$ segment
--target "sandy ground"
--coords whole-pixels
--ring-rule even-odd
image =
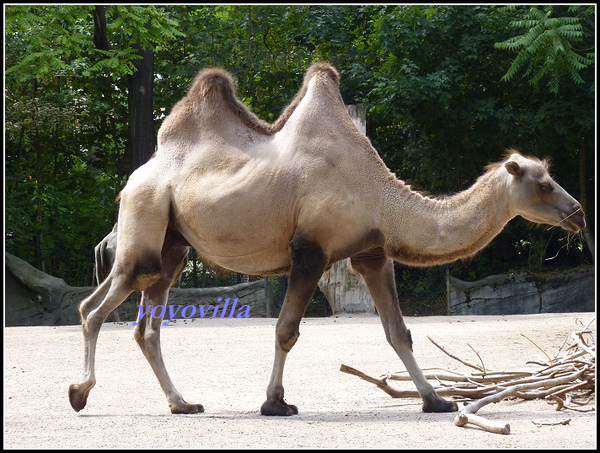
[[[511,435],[490,434],[476,427],[458,428],[452,422],[454,414],[423,414],[420,399],[393,399],[370,384],[338,370],[342,363],[374,376],[405,369],[385,339],[378,317],[363,315],[346,315],[337,317],[304,319],[300,339],[288,357],[284,381],[287,402],[298,405],[300,414],[290,417],[266,417],[258,415],[272,367],[275,319],[200,319],[168,325],[162,332],[164,359],[176,386],[188,401],[204,404],[205,413],[194,415],[171,415],[158,381],[132,338],[132,324],[105,324],[99,336],[97,359],[97,384],[90,394],[87,407],[77,414],[68,404],[68,384],[79,381],[82,372],[83,340],[80,326],[48,327],[9,327],[4,331],[4,447],[9,448],[384,448],[459,449],[505,448],[596,449],[597,441],[595,412],[557,411],[545,401],[506,401],[483,408],[478,414],[511,424]],[[477,349],[488,369],[505,371],[531,367],[525,362],[541,358],[541,352],[520,334],[525,334],[551,355],[557,353],[567,335],[579,328],[575,320],[590,321],[594,313],[569,314],[406,318],[413,335],[415,356],[422,367],[442,367],[466,373],[470,370],[443,353],[427,340],[427,335],[466,361],[478,361],[468,344]],[[569,424],[536,426],[533,422],[552,424],[571,418]],[[397,383],[398,388],[412,388],[412,383]]]

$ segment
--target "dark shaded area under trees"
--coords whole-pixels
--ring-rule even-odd
[[[160,121],[184,94],[198,70],[207,66],[223,66],[237,78],[239,96],[260,118],[273,122],[298,90],[305,70],[315,60],[327,60],[340,70],[342,95],[346,103],[368,105],[367,134],[386,163],[400,178],[433,195],[451,194],[469,187],[489,163],[500,159],[505,149],[515,147],[525,153],[552,159],[552,174],[563,187],[585,205],[589,227],[585,235],[568,236],[557,228],[537,227],[517,218],[477,257],[450,265],[452,274],[467,281],[510,270],[542,272],[593,264],[591,249],[595,227],[595,61],[595,8],[591,6],[419,6],[194,6],[24,6],[5,6],[5,241],[7,251],[76,287],[92,284],[93,248],[111,229],[119,208],[114,201],[130,173],[152,154]],[[555,39],[556,46],[534,48],[535,39]],[[519,55],[521,65],[512,65]],[[527,33],[538,33],[527,41]]]

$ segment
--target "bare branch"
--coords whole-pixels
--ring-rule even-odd
[[[436,346],[446,354],[452,358],[467,366],[475,369],[482,372],[485,372],[485,369],[476,365],[471,364],[455,356],[447,351],[441,346],[436,343],[431,337],[427,336],[428,339]]]
[[[548,360],[548,363],[552,363],[552,360],[548,354],[532,340],[525,335],[523,334],[519,334],[522,336],[532,343],[535,346],[545,355]]]
[[[467,375],[439,368],[423,369],[426,379],[433,381],[434,388],[440,396],[460,397],[475,400],[463,408],[453,420],[457,426],[471,424],[493,433],[510,434],[510,424],[492,421],[475,414],[479,409],[488,404],[498,402],[508,397],[519,398],[526,400],[537,399],[545,399],[551,404],[557,404],[556,410],[570,410],[586,412],[595,410],[580,408],[594,400],[595,382],[595,362],[596,350],[592,331],[588,330],[591,321],[583,329],[571,334],[573,343],[566,347],[567,341],[563,343],[554,359],[527,336],[521,335],[536,346],[548,358],[548,363],[526,362],[540,366],[542,369],[532,370],[498,371],[487,370],[479,353],[469,345],[481,361],[481,366],[471,364],[450,353],[431,338],[426,337],[444,353],[463,364],[476,370]],[[389,385],[388,380],[407,381],[412,380],[406,371],[390,373],[379,378],[374,378],[346,365],[341,365],[341,371],[352,374],[378,386],[393,398],[418,397],[416,390],[398,390]],[[559,424],[568,424],[568,420]],[[582,392],[585,388],[589,392]]]

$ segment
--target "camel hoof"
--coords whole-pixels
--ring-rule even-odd
[[[422,408],[423,412],[453,412],[458,410],[458,406],[455,402],[451,402],[447,401],[440,397],[437,394],[432,397],[424,401],[423,407]]]
[[[91,388],[89,388],[85,391],[81,390],[80,384],[71,384],[69,388],[69,400],[72,407],[76,412],[78,412],[83,409],[86,405],[88,395]]]
[[[183,403],[170,404],[170,409],[172,414],[188,414],[203,413],[205,408],[200,404],[190,404],[185,402],[181,402]]]
[[[274,416],[288,416],[298,414],[298,410],[296,406],[287,404],[285,402],[282,398],[278,400],[269,400],[265,401],[261,407],[261,415]]]

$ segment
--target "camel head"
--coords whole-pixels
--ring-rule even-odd
[[[509,174],[508,178],[510,186],[511,200],[511,207],[515,213],[530,221],[540,224],[547,224],[560,227],[569,232],[576,232],[585,227],[585,217],[581,206],[574,198],[552,179],[548,172],[548,162],[526,157],[514,151],[504,163],[504,167]]]

